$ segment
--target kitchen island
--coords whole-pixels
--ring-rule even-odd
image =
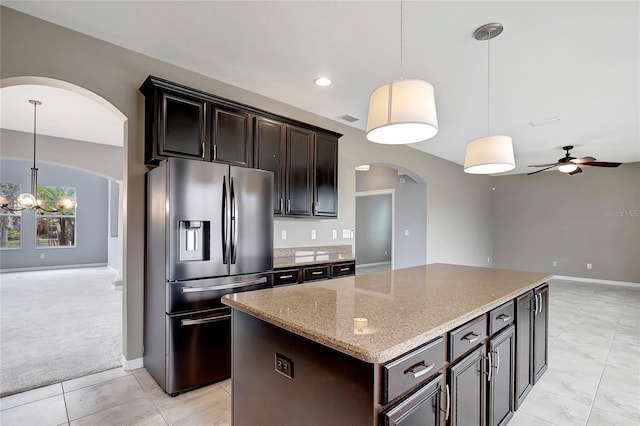
[[[441,264],[404,269],[228,295],[221,300],[232,308],[232,374],[233,420],[235,425],[270,424],[286,425],[341,424],[360,425],[397,424],[416,415],[440,425],[447,419],[452,424],[464,424],[477,417],[478,423],[507,421],[517,404],[546,368],[546,332],[548,297],[546,282],[553,277],[547,274]],[[494,413],[492,396],[500,384],[496,398],[499,412],[508,411],[505,415]],[[542,355],[543,366],[534,365],[538,353]],[[494,343],[512,351],[493,351]]]

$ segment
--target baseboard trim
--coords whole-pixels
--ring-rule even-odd
[[[132,370],[136,369],[141,368],[144,366],[143,362],[143,358],[139,358],[131,360],[127,360],[124,355],[123,353],[121,356],[122,369],[127,370]]]
[[[370,267],[391,264],[391,262],[389,261],[387,262],[381,262],[365,264],[357,264],[356,267],[359,268],[366,267]]]
[[[83,264],[61,265],[56,265],[37,267],[15,268],[4,269],[0,269],[0,273],[18,272],[37,271],[44,270],[67,269],[79,268],[90,267],[102,267],[107,266],[107,263],[94,263],[90,264]]]
[[[565,276],[555,275],[553,279],[572,281],[586,282],[593,283],[608,285],[612,285],[633,287],[640,288],[640,283],[634,282],[617,281],[609,280],[598,279],[578,277]]]

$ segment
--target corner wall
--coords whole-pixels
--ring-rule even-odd
[[[628,282],[640,282],[640,162],[623,164],[618,168],[584,167],[584,173],[569,176],[554,170],[530,176],[522,175],[494,177],[493,215],[495,267],[545,272],[559,275]],[[586,268],[587,263],[592,263],[592,270]],[[553,261],[557,261],[557,267],[553,267]]]

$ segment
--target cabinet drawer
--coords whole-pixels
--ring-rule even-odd
[[[273,277],[273,281],[274,285],[282,285],[289,284],[298,283],[299,279],[299,269],[290,269],[288,270],[283,270],[275,271]]]
[[[329,279],[329,268],[328,264],[323,266],[311,267],[307,267],[303,268],[303,281],[306,281],[322,279]]]
[[[443,367],[445,360],[445,352],[444,339],[441,337],[422,347],[398,359],[382,366],[383,379],[381,399],[383,405],[387,403],[435,374]]]
[[[453,361],[470,350],[473,349],[483,342],[487,335],[487,322],[486,315],[483,314],[479,317],[460,327],[450,332],[449,333],[449,360]]]
[[[515,311],[514,302],[510,301],[490,311],[489,316],[489,336],[494,334],[513,323],[514,319]]]
[[[331,266],[331,276],[334,277],[346,276],[355,274],[355,262],[349,262],[347,263],[335,264]]]

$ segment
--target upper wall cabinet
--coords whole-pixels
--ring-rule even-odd
[[[179,157],[219,162],[245,167],[252,167],[274,172],[274,214],[282,216],[303,217],[337,217],[337,183],[338,139],[343,135],[241,104],[155,77],[149,76],[140,88],[145,97],[145,164],[153,166],[168,157]]]

